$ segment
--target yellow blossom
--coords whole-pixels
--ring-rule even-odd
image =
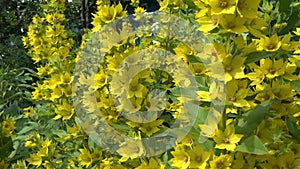
[[[172,159],[171,158],[172,166],[174,166],[181,169],[187,169],[189,167],[190,163],[190,157],[188,153],[184,150],[182,149],[178,149],[180,150],[174,149],[176,150],[171,152],[171,153],[174,157]]]
[[[132,159],[135,158],[140,157],[145,153],[144,150],[144,148],[141,139],[137,138],[135,139],[131,139],[124,143],[120,145],[120,147],[117,151],[120,155],[124,157],[128,157]]]
[[[225,149],[230,151],[234,151],[236,147],[236,144],[240,141],[243,136],[244,135],[239,134],[235,134],[235,129],[233,125],[229,125],[231,126],[226,127],[225,131],[218,130],[217,129],[216,134],[213,138],[216,143],[215,148],[221,149]]]
[[[2,136],[5,137],[11,137],[15,136],[13,135],[13,131],[16,127],[15,126],[16,121],[12,120],[4,120],[2,127]]]
[[[78,160],[80,164],[80,165],[88,167],[92,164],[93,161],[91,153],[86,149],[85,148],[83,149],[79,149],[80,153],[80,157],[79,155]]]
[[[198,144],[196,147],[191,150],[188,150],[187,153],[189,154],[190,158],[190,163],[189,167],[192,168],[205,169],[207,166],[207,161],[209,160],[211,153],[210,151],[204,151],[201,145]]]
[[[37,153],[33,153],[35,154],[30,154],[30,157],[27,159],[25,160],[27,161],[31,164],[37,166],[37,167],[41,165],[43,160],[42,161],[42,156],[41,156]]]
[[[280,42],[279,38],[277,34],[275,34],[270,37],[270,38],[265,36],[265,37],[260,38],[260,40],[258,40],[258,45],[257,50],[262,51],[262,50],[269,51],[273,52],[278,50],[279,49],[281,45],[281,40]]]
[[[246,32],[248,32],[248,30],[245,25],[246,19],[239,17],[241,16],[233,15],[222,15],[220,18],[220,23],[225,30],[238,34]]]
[[[141,7],[138,7],[134,9],[134,12],[137,13],[143,13],[147,11],[145,9]]]
[[[149,123],[146,123],[141,125],[140,130],[144,133],[149,137],[160,130],[158,127],[160,125],[165,121],[163,120],[156,120]]]
[[[148,163],[147,161],[146,163],[146,160],[141,160],[142,164],[139,166],[134,169],[157,169],[161,168],[162,169],[163,165],[162,165],[156,160],[154,159],[156,158],[150,158]]]
[[[246,0],[238,0],[237,5],[237,10],[240,16],[242,17],[251,18],[256,18],[257,16],[257,12],[258,14],[257,10],[259,5],[260,0],[250,0],[252,1]]]
[[[135,97],[142,98],[144,95],[145,97],[146,91],[147,93],[147,88],[143,85],[139,83],[138,78],[136,78],[132,80],[130,84],[128,94],[129,94],[128,97],[131,98],[135,96]]]
[[[271,79],[284,74],[285,70],[284,62],[283,59],[275,60],[274,61],[268,58],[264,59],[261,59],[260,61],[260,65],[259,69],[266,75],[266,77]]]
[[[57,105],[56,110],[55,108],[55,112],[57,115],[52,119],[56,120],[61,118],[62,116],[63,120],[67,120],[71,118],[73,116],[74,112],[74,109],[65,98],[64,100],[63,100],[61,105]]]
[[[228,102],[232,104],[237,107],[250,107],[250,105],[245,99],[247,96],[249,91],[246,85],[246,88],[243,87],[239,88],[238,84],[242,82],[237,80],[233,80],[229,82],[228,81],[227,88],[227,92],[226,90],[227,98]]]
[[[251,82],[250,86],[257,85],[261,84],[263,81],[265,77],[265,74],[259,69],[256,70],[247,74],[246,77],[250,79],[248,80],[251,80]]]
[[[208,2],[211,7],[211,11],[212,15],[219,14],[234,14],[236,8],[236,4],[237,0],[212,0]]]
[[[210,168],[215,169],[231,169],[233,159],[231,155],[226,154],[222,154],[219,156],[214,156],[213,160],[209,162],[210,164]]]

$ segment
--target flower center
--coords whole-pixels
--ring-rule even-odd
[[[139,153],[140,149],[139,147],[136,147],[134,150],[135,153]]]
[[[237,100],[236,96],[233,96],[229,98],[229,101],[234,102]]]
[[[232,70],[232,66],[229,65],[225,67],[225,71],[227,72],[231,72]]]
[[[224,137],[223,142],[227,144],[228,143],[230,143],[230,139],[229,138],[225,138]]]
[[[222,169],[226,167],[225,166],[222,162],[218,162],[216,165],[218,169]]]
[[[270,74],[275,74],[276,72],[276,70],[274,68],[270,68],[269,71]]]
[[[276,46],[273,44],[269,44],[267,47],[267,49],[271,50],[275,49]]]
[[[188,161],[188,157],[186,156],[185,155],[183,159],[184,163],[187,163]]]
[[[106,82],[106,78],[104,77],[103,76],[100,80],[100,83],[105,83]]]
[[[219,6],[220,8],[224,8],[228,7],[228,1],[226,0],[222,0],[221,2],[220,0]]]
[[[215,27],[218,23],[218,17],[212,17],[211,19],[213,27],[214,25]]]
[[[202,163],[202,156],[197,156],[195,159],[196,161],[200,163],[201,161]]]

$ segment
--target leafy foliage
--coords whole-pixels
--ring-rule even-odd
[[[142,0],[120,1],[97,0],[89,3],[97,5],[91,24],[91,30],[84,30],[85,25],[75,20],[80,20],[80,8],[81,2],[77,0],[73,2],[47,0],[42,2],[36,1],[10,1],[17,4],[18,11],[12,9],[6,14],[1,16],[0,23],[8,25],[0,35],[7,48],[18,47],[20,51],[14,52],[4,49],[6,53],[0,56],[4,59],[3,67],[9,64],[8,59],[11,54],[17,62],[16,56],[25,56],[20,46],[20,36],[24,34],[14,23],[23,17],[22,13],[33,7],[37,11],[37,15],[26,14],[33,22],[28,26],[21,27],[28,33],[21,39],[35,65],[36,73],[29,68],[15,69],[2,69],[0,73],[0,135],[0,168],[167,168],[286,168],[290,166],[299,166],[300,154],[299,130],[300,116],[299,80],[300,64],[300,41],[299,0],[194,0],[158,1],[152,4]],[[88,41],[87,37],[100,30],[103,26],[129,14],[135,14],[157,10],[183,18],[198,26],[198,29],[206,34],[212,43],[204,48],[210,58],[218,58],[224,68],[224,82],[226,86],[218,86],[217,82],[221,79],[219,70],[213,69],[218,66],[214,59],[207,59],[206,55],[200,55],[182,42],[160,35],[137,35],[121,41],[113,46],[95,72],[88,72],[93,65],[91,58],[83,58],[83,62],[90,65],[82,68],[82,74],[74,74],[74,65],[80,63],[84,47]],[[118,65],[134,52],[146,48],[162,48],[174,54],[189,67],[199,86],[195,89],[179,87],[176,82],[168,73],[155,69],[144,69],[130,80],[126,74],[122,74],[119,88],[114,88],[111,78]],[[127,144],[112,144],[120,140],[110,137],[109,141],[118,154],[113,154],[101,147],[87,128],[108,129],[97,123],[103,118],[121,134],[129,136],[136,140]],[[169,145],[170,149],[162,154],[153,157],[137,158],[144,154],[142,147],[150,151],[153,146],[148,142],[142,142],[141,138],[156,136],[167,131],[169,136],[186,135],[181,142],[174,142],[175,146]],[[148,110],[152,103],[147,98],[160,97],[163,93],[168,106],[163,107],[160,118],[150,113],[144,116],[148,119],[157,119],[148,123],[133,122],[121,116],[118,108],[121,107],[131,113],[137,109],[141,111]],[[126,86],[131,90],[125,98],[136,108],[126,107],[121,97],[116,97],[120,103],[117,108],[112,97],[112,92],[122,93]],[[176,120],[183,121],[196,121],[189,131],[167,130],[170,126],[178,124]],[[101,116],[96,115],[87,123],[82,123],[79,115],[86,116],[93,113],[98,108],[105,113]],[[226,100],[225,109],[221,111],[212,105],[215,100]],[[118,37],[129,25],[122,25],[121,29],[111,33]],[[72,85],[74,81],[84,85],[76,86],[76,93],[72,93]],[[192,117],[186,119],[179,115],[183,113],[193,113]],[[189,100],[186,111],[182,110],[181,103]],[[220,91],[226,87],[226,99],[220,95]],[[6,43],[15,37],[17,46]],[[184,83],[189,83],[186,77],[178,77]],[[91,102],[91,96],[96,98],[96,107]],[[8,35],[13,29],[21,34]],[[95,83],[90,85],[89,78],[96,78]],[[77,115],[74,108],[86,113]],[[96,54],[107,49],[95,49]],[[80,99],[72,99],[72,94],[76,94]],[[106,137],[111,133],[107,132],[101,137]],[[156,89],[165,91],[155,93]],[[28,23],[28,18],[22,21]],[[199,100],[193,101],[196,96]],[[206,58],[201,61],[200,57]]]

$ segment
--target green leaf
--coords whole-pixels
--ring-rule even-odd
[[[246,135],[251,133],[261,122],[264,118],[270,107],[271,101],[268,101],[261,104],[249,111],[243,114],[241,118],[237,119],[236,133]]]
[[[66,131],[62,130],[53,130],[52,132],[53,134],[59,136],[57,137],[64,138],[68,136],[66,135],[68,135]]]
[[[279,35],[283,35],[288,33],[295,28],[296,24],[299,22],[300,18],[300,11],[299,9],[295,9],[287,22],[287,26],[279,32]]]
[[[261,141],[256,135],[252,135],[244,140],[241,144],[237,146],[236,151],[248,153],[253,154],[259,155],[263,155],[268,154],[268,150],[267,149]]]
[[[27,133],[35,128],[33,127],[35,126],[25,126],[22,130],[18,132],[18,135],[21,135]]]
[[[289,8],[292,1],[293,0],[280,0],[280,4],[279,9],[280,12],[286,12]]]
[[[13,150],[13,143],[11,139],[12,138],[0,137],[0,144],[1,142],[0,150],[1,154],[0,152],[0,159],[3,158],[7,158]]]
[[[286,119],[286,124],[287,128],[291,135],[296,141],[300,143],[300,130],[298,128],[299,126],[287,116]]]
[[[260,60],[261,59],[266,58],[274,54],[273,52],[254,52],[252,53],[251,53],[247,55],[247,60],[246,58],[245,64],[247,64],[255,62]]]
[[[19,108],[18,104],[19,103],[15,102],[7,108],[4,112],[4,114],[14,115],[18,115],[20,111]]]
[[[207,139],[205,142],[201,143],[201,145],[204,150],[204,151],[208,151],[214,148],[215,142],[211,140]]]
[[[171,88],[170,90],[173,95],[177,97],[181,97],[182,95],[182,97],[193,98],[198,98],[198,94],[196,92],[197,89],[193,88],[181,88],[177,87],[175,88]]]
[[[88,140],[88,144],[89,148],[93,150],[95,148],[95,144],[93,140],[91,140],[93,139],[89,137]]]
[[[169,153],[165,152],[162,157],[163,162],[166,163],[168,162],[169,156],[168,158],[168,154]]]
[[[292,81],[290,82],[292,89],[293,89],[299,92],[300,92],[300,80],[294,80],[296,81]]]
[[[204,124],[206,121],[208,113],[208,110],[207,110],[202,107],[198,107],[197,110],[198,108],[198,113],[195,121],[194,122],[193,126],[189,132],[188,135],[188,137],[190,137],[194,139],[199,139],[200,133],[199,123],[200,124]]]

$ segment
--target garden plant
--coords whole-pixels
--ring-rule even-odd
[[[300,169],[300,0],[165,0],[157,1],[158,9],[154,10],[146,7],[138,0],[132,0],[126,4],[122,1],[96,0],[97,9],[93,14],[90,28],[85,28],[82,37],[78,38],[79,30],[68,25],[69,21],[66,16],[70,2],[63,0],[46,0],[37,3],[41,10],[33,17],[26,34],[22,39],[28,55],[34,64],[34,69],[26,68],[15,70],[0,69],[0,134],[0,168],[14,168],[18,169],[35,168],[58,169],[62,168],[119,169],[135,168],[140,169],[185,169],[189,168],[210,169]]]

